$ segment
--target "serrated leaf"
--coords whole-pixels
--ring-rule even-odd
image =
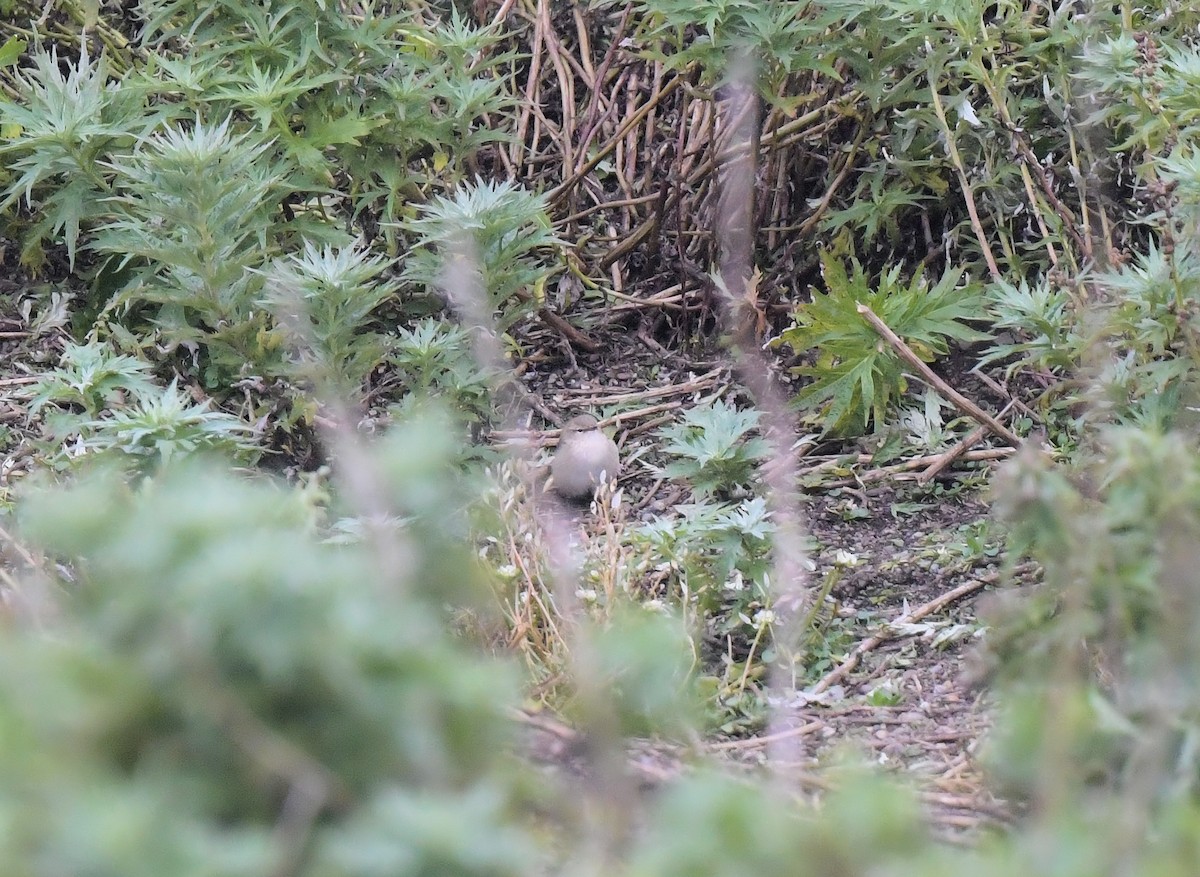
[[[822,271],[826,292],[814,291],[811,302],[797,308],[794,325],[781,333],[780,340],[801,355],[817,352],[816,364],[798,367],[795,372],[814,378],[796,397],[796,403],[823,421],[827,431],[840,433],[865,431],[873,419],[877,426],[886,421],[894,401],[908,389],[902,361],[857,311],[860,303],[867,305],[925,361],[932,362],[949,351],[949,341],[984,341],[988,336],[969,327],[962,321],[984,317],[981,295],[973,285],[959,286],[962,270],[950,268],[931,290],[919,275],[905,284],[901,279],[899,265],[884,270],[874,286],[857,260],[851,260],[851,271],[839,260],[826,253],[822,254]]]

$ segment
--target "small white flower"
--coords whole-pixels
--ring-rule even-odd
[[[576,591],[576,596],[581,600],[588,603],[595,603],[598,598],[598,592],[594,589],[580,589]]]
[[[857,566],[860,562],[857,554],[839,548],[834,554],[833,563],[837,566],[850,568]]]
[[[774,624],[777,618],[776,614],[773,610],[763,609],[755,613],[753,620],[754,627],[760,629]]]
[[[957,107],[959,117],[968,123],[971,127],[978,128],[983,124],[964,93],[960,102]]]

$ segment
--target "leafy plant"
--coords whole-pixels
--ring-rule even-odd
[[[706,694],[710,725],[729,733],[742,733],[761,725],[766,713],[758,690],[767,666],[775,664],[798,679],[816,680],[851,647],[856,630],[835,616],[828,597],[847,569],[860,563],[850,552],[838,551],[833,564],[816,587],[803,615],[787,633],[794,641],[779,641],[779,618],[770,576],[771,560],[776,529],[764,500],[756,497],[739,503],[701,503],[679,506],[677,516],[657,518],[630,531],[628,540],[643,580],[653,582],[656,591],[677,595],[691,628],[700,633],[701,689]],[[817,545],[809,538],[803,548],[812,552]]]
[[[680,506],[678,516],[661,517],[637,527],[630,534],[631,546],[644,557],[643,564],[656,573],[669,593],[678,594],[685,606],[702,615],[731,619],[762,606],[768,595],[766,588],[771,540],[775,530],[764,500],[756,498],[737,503],[699,503]]]
[[[469,25],[456,12],[342,15],[318,0],[248,6],[216,0],[200,5],[151,0],[141,6],[145,52],[135,63],[124,51],[114,53],[134,69],[115,75],[110,53],[93,62],[84,50],[76,65],[59,64],[57,51],[36,53],[31,74],[15,76],[15,98],[0,98],[0,121],[12,170],[0,210],[22,198],[38,212],[26,236],[26,261],[36,265],[44,242],[64,236],[72,263],[84,245],[110,258],[92,273],[92,311],[148,303],[157,307],[155,318],[171,351],[181,344],[199,355],[203,383],[214,392],[235,380],[285,374],[282,336],[263,307],[262,270],[283,252],[344,249],[350,240],[330,211],[343,211],[348,222],[361,215],[368,238],[382,227],[393,252],[398,248],[394,230],[430,184],[452,185],[481,146],[505,135],[485,117],[508,106],[503,79],[496,74],[512,57],[495,49],[496,33]],[[350,364],[348,350],[330,351],[343,371],[361,376],[383,352],[359,339],[360,361]]]
[[[654,589],[682,606],[686,622],[708,646],[700,648],[700,691],[705,695],[710,727],[723,729],[727,733],[742,732],[762,726],[766,712],[756,684],[763,674],[763,639],[770,631],[772,598],[769,581],[770,554],[775,528],[764,500],[756,498],[736,503],[698,503],[679,506],[677,515],[660,517],[630,530],[627,537],[641,575],[654,583]],[[743,655],[755,640],[760,644],[743,660],[731,660],[731,652]]]
[[[496,182],[477,179],[460,187],[451,198],[438,196],[424,208],[421,216],[404,224],[416,237],[420,248],[410,254],[405,264],[405,277],[425,287],[431,293],[439,287],[445,258],[465,258],[477,260],[480,284],[502,332],[541,305],[542,292],[552,269],[543,256],[561,243],[552,232],[544,198],[507,181]]]
[[[89,248],[112,256],[117,267],[132,269],[119,293],[119,301],[158,304],[157,321],[172,343],[203,343],[212,357],[210,384],[215,384],[220,376],[236,375],[279,356],[279,343],[259,303],[261,285],[259,276],[251,270],[262,265],[279,231],[272,219],[282,192],[281,169],[268,158],[268,145],[250,134],[234,135],[230,118],[215,126],[199,122],[189,127],[171,127],[144,140],[133,153],[110,160],[116,194],[106,200],[112,216],[98,231]]]
[[[168,387],[154,394],[142,395],[130,406],[78,424],[82,448],[93,453],[117,453],[134,460],[143,471],[156,470],[178,458],[204,452],[222,452],[251,463],[261,451],[252,437],[253,430],[231,415],[211,410],[207,404],[192,403],[173,381]]]
[[[46,240],[61,233],[72,265],[76,258],[81,229],[108,211],[104,203],[111,191],[111,174],[102,162],[120,149],[126,149],[158,123],[154,113],[147,110],[141,97],[129,90],[111,86],[108,65],[103,56],[92,62],[85,48],[74,65],[61,62],[56,50],[35,52],[31,69],[15,75],[19,101],[0,96],[0,122],[7,141],[0,146],[0,155],[5,157],[14,179],[7,181],[0,211],[23,199],[32,208],[36,197],[38,217],[26,233],[21,261],[36,267],[45,259],[41,247]]]
[[[1046,584],[1022,604],[1011,595],[997,607],[988,648],[1003,691],[1012,693],[995,756],[1001,776],[1024,794],[1053,795],[1101,784],[1119,799],[1135,795],[1140,805],[1195,796],[1199,761],[1189,741],[1200,734],[1200,694],[1179,672],[1196,660],[1195,632],[1200,608],[1192,591],[1200,522],[1200,473],[1190,436],[1138,427],[1111,427],[1098,436],[1100,452],[1065,471],[1031,448],[1003,471],[997,485],[997,512],[1008,525],[1008,564],[1029,556],[1040,564]],[[1038,771],[1036,764],[1057,763],[1068,750],[1080,757],[1052,771]],[[1035,666],[1051,672],[1030,673]]]
[[[149,396],[157,390],[150,375],[149,364],[132,356],[114,353],[108,345],[97,342],[83,344],[69,343],[65,346],[59,367],[41,375],[34,387],[29,409],[33,415],[49,404],[79,407],[88,417],[97,418],[103,410],[117,403],[120,397],[127,395],[137,398]]]
[[[1012,343],[996,344],[980,361],[980,367],[1015,357],[1006,368],[1010,374],[1024,367],[1062,369],[1077,366],[1081,352],[1079,339],[1073,335],[1074,311],[1070,297],[1064,289],[1054,288],[1045,277],[1032,284],[1023,279],[1015,285],[1002,280],[988,286],[985,292],[985,301],[994,318],[993,327],[1015,333],[1020,339]]]
[[[647,24],[647,38],[658,43],[646,53],[664,61],[669,68],[682,70],[695,68],[714,86],[725,77],[732,59],[743,53],[757,62],[757,88],[763,99],[790,112],[804,100],[804,96],[790,95],[784,86],[790,76],[817,70],[837,79],[831,55],[819,38],[827,24],[807,9],[785,3],[726,2],[700,4],[677,0],[643,0],[639,3]]]
[[[29,411],[34,414],[52,406],[61,409],[45,416],[52,442],[58,446],[51,454],[60,461],[91,462],[97,456],[118,456],[134,462],[141,471],[156,471],[176,459],[206,452],[224,453],[250,463],[261,453],[251,429],[233,416],[190,401],[174,380],[167,388],[159,388],[150,377],[148,364],[131,356],[114,353],[108,345],[94,342],[66,345],[59,368],[42,376],[34,388]]]
[[[802,861],[816,873],[867,874],[881,865],[902,875],[951,875],[965,863],[982,875],[982,866],[975,867],[972,853],[954,849],[941,855],[919,840],[918,809],[910,792],[881,784],[861,771],[843,771],[839,790],[826,800],[822,820],[796,820],[796,815],[770,787],[757,789],[717,772],[703,772],[685,779],[663,796],[648,831],[637,840],[630,877],[735,877],[749,873],[779,873],[779,863]],[[701,824],[709,828],[701,833],[694,830]],[[997,873],[1015,874],[1002,868]],[[848,828],[858,825],[859,833]]]
[[[764,440],[749,435],[758,426],[758,411],[738,409],[726,400],[718,400],[708,406],[697,406],[686,411],[679,422],[662,428],[658,434],[661,450],[674,459],[657,471],[664,477],[686,479],[700,499],[746,487],[754,480],[758,464],[765,458],[767,450]]]
[[[1083,422],[1114,419],[1123,423],[1141,423],[1159,431],[1192,422],[1192,410],[1200,396],[1195,363],[1200,362],[1200,325],[1195,314],[1200,297],[1200,264],[1189,248],[1172,243],[1167,248],[1152,239],[1129,263],[1096,273],[1091,278],[1092,297],[1085,309],[1064,290],[1052,290],[1045,279],[1034,286],[998,283],[987,293],[997,326],[1019,335],[1019,341],[996,346],[982,360],[983,364],[1016,356],[1008,368],[1011,373],[1023,368],[1048,369],[1064,378],[1050,389],[1045,406],[1048,415],[1078,409],[1070,418],[1070,430],[1076,433]],[[1070,371],[1082,369],[1088,381],[1072,380]]]
[[[1140,148],[1157,155],[1176,144],[1187,147],[1194,146],[1193,138],[1199,130],[1196,125],[1197,96],[1189,84],[1195,76],[1197,52],[1177,28],[1186,27],[1182,21],[1157,23],[1138,33],[1123,31],[1095,41],[1081,53],[1081,67],[1078,74],[1082,87],[1091,97],[1091,122],[1107,124],[1120,138],[1114,149],[1124,152]]]
[[[498,33],[470,25],[453,8],[447,15],[420,5],[399,11],[368,7],[349,17],[319,0],[249,5],[213,0],[197,4],[172,0],[145,0],[143,40],[159,52],[153,55],[164,77],[146,76],[143,87],[168,96],[184,89],[197,113],[212,118],[233,114],[254,119],[265,139],[274,139],[285,162],[294,170],[293,181],[312,197],[324,192],[333,178],[342,178],[353,216],[394,221],[409,215],[408,204],[431,185],[450,186],[465,176],[465,169],[481,146],[507,136],[489,118],[511,105],[501,72],[513,56],[497,49]],[[172,51],[178,39],[185,39],[195,62]],[[394,226],[383,225],[391,253],[397,249]]]
[[[1107,338],[1103,348],[1112,353],[1109,366],[1097,377],[1104,411],[1126,419],[1149,415],[1166,427],[1195,417],[1189,409],[1197,402],[1197,365],[1200,361],[1200,259],[1182,247],[1165,251],[1152,243],[1130,264],[1104,274],[1097,280],[1110,299],[1102,311]]]
[[[952,435],[945,423],[941,409],[951,407],[933,389],[927,389],[924,396],[921,408],[912,407],[903,409],[898,416],[898,426],[904,433],[908,445],[919,449],[924,452],[933,452],[945,447]]]
[[[396,283],[382,276],[391,261],[373,254],[360,245],[319,249],[306,241],[303,253],[274,260],[264,272],[266,300],[294,333],[294,349],[299,351],[299,374],[310,379],[330,380],[343,392],[360,393],[367,376],[384,359],[387,341],[382,334],[365,330],[377,308],[395,295]]]
[[[786,344],[799,354],[815,353],[815,362],[793,370],[814,379],[798,393],[795,403],[823,423],[827,431],[838,433],[861,433],[873,419],[877,427],[887,424],[894,401],[908,389],[904,362],[857,310],[860,304],[866,305],[890,327],[923,361],[932,362],[949,352],[949,341],[980,341],[989,336],[968,327],[964,321],[982,319],[983,313],[979,291],[972,283],[961,287],[962,269],[949,269],[931,289],[919,275],[906,284],[901,281],[899,265],[884,271],[874,289],[864,268],[853,260],[850,274],[840,262],[827,256],[823,260],[826,292],[813,291],[812,303],[800,305],[795,314],[796,325],[783,331],[776,342]]]
[[[432,396],[447,399],[454,407],[473,419],[485,418],[490,412],[492,374],[479,365],[472,351],[471,337],[465,329],[445,321],[430,317],[420,320],[412,327],[399,329],[390,346],[388,361],[394,367],[410,394],[417,398]]]

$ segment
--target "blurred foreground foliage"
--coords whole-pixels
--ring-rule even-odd
[[[1188,875],[1200,840],[1193,744],[1200,701],[1189,675],[1200,606],[1190,588],[1200,534],[1200,467],[1179,440],[1125,432],[1110,437],[1112,468],[1096,473],[1102,494],[1088,498],[1035,457],[1013,468],[1000,496],[1026,551],[1047,565],[1041,632],[997,677],[1005,717],[993,759],[1009,790],[1033,804],[1022,825],[969,851],[933,843],[920,823],[916,799],[889,782],[852,769],[834,769],[821,810],[701,764],[657,790],[638,790],[620,767],[628,734],[663,733],[686,740],[700,711],[687,683],[688,645],[658,612],[597,628],[581,619],[573,632],[582,700],[581,727],[591,729],[581,775],[535,767],[521,756],[516,668],[462,632],[461,613],[487,613],[488,577],[467,537],[475,491],[444,417],[415,417],[361,461],[388,498],[390,515],[364,514],[352,490],[332,481],[327,513],[306,492],[205,459],[175,462],[132,486],[125,475],[104,469],[31,491],[19,507],[24,535],[59,561],[55,579],[30,574],[12,598],[0,650],[0,855],[11,875],[466,875],[613,874],[703,877],[744,873],[878,875],[1104,874]],[[1099,682],[1081,643],[1110,646],[1121,656]],[[1085,537],[1112,545],[1111,552],[1083,551]]]
[[[520,124],[516,94],[545,102],[534,68],[563,85],[587,65],[532,64],[505,34],[444,2],[349,14],[334,4],[145,1],[135,42],[82,9],[104,51],[36,45],[21,66],[22,38],[2,46],[0,217],[25,269],[45,270],[61,248],[76,282],[79,339],[33,389],[32,412],[46,414],[47,463],[71,478],[28,491],[17,506],[23,537],[58,562],[5,588],[9,613],[0,642],[0,861],[5,875],[498,875],[541,874],[1136,875],[1191,877],[1200,858],[1200,697],[1198,692],[1200,488],[1194,433],[1200,355],[1194,9],[1167,4],[1092,6],[859,0],[839,5],[641,1],[628,43],[609,3],[590,4],[622,51],[658,68],[621,97],[648,111],[628,130],[580,88],[581,128]],[[1021,823],[965,852],[930,842],[913,796],[875,777],[836,771],[820,809],[703,766],[658,790],[638,790],[619,769],[629,735],[698,736],[693,635],[668,600],[645,608],[614,587],[604,613],[536,617],[558,640],[565,686],[587,740],[582,774],[537,768],[520,756],[522,675],[488,646],[500,564],[479,553],[481,480],[455,430],[407,399],[387,437],[362,460],[334,452],[337,479],[291,487],[232,467],[259,458],[245,422],[289,428],[316,419],[312,383],[329,380],[349,402],[375,401],[382,366],[399,394],[440,391],[476,420],[488,419],[489,368],[468,357],[469,331],[449,325],[437,286],[447,239],[473,229],[490,318],[513,333],[546,303],[552,277],[598,298],[597,275],[679,282],[681,338],[703,287],[688,284],[713,260],[711,203],[721,139],[697,123],[694,140],[649,151],[639,173],[615,144],[656,141],[653,126],[716,119],[730,49],[761,48],[761,221],[774,271],[761,287],[794,321],[781,337],[805,362],[799,403],[822,433],[882,429],[910,380],[856,308],[866,300],[929,362],[999,333],[983,359],[1043,388],[1028,410],[1074,458],[1063,468],[1031,447],[997,485],[997,508],[1010,523],[1010,560],[1036,559],[1045,583],[1003,595],[988,646],[1000,720],[989,757],[1002,790],[1024,806]],[[674,458],[662,474],[689,480],[703,503],[609,543],[636,553],[696,625],[769,628],[771,519],[756,490],[753,415],[711,408],[659,433]],[[240,419],[182,395],[181,384],[239,411]],[[647,243],[654,256],[613,248],[616,239]]]
[[[15,596],[0,648],[0,857],[11,875],[505,875],[551,873],[584,855],[598,832],[638,836],[621,859],[629,874],[700,873],[667,863],[697,835],[721,839],[727,861],[709,859],[713,874],[734,872],[746,854],[737,845],[758,837],[770,844],[755,854],[768,860],[802,852],[789,807],[728,778],[701,774],[611,828],[588,814],[614,793],[543,774],[515,757],[513,710],[520,701],[513,667],[452,632],[455,609],[479,608],[484,575],[454,513],[466,496],[444,420],[431,418],[397,431],[368,461],[399,516],[360,522],[363,538],[330,538],[351,528],[329,526],[304,494],[262,477],[234,476],[220,461],[199,459],[170,465],[132,488],[123,474],[107,469],[80,476],[72,486],[37,488],[20,505],[24,534],[73,570],[67,579],[28,578]],[[596,639],[597,673],[639,667],[621,697],[592,704],[616,717],[615,729],[675,724],[694,709],[680,700],[680,667],[688,664],[686,645],[654,623],[631,623]],[[618,736],[596,745],[618,748]]]

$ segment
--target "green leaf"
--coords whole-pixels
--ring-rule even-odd
[[[27,42],[19,37],[14,36],[6,40],[0,48],[0,67],[9,67],[15,65],[27,47]]]
[[[932,362],[949,352],[949,341],[972,342],[990,337],[967,326],[964,321],[984,318],[981,295],[973,284],[960,285],[963,270],[950,268],[931,290],[919,275],[906,284],[901,281],[899,265],[884,270],[874,288],[860,263],[853,261],[850,274],[843,263],[824,253],[822,261],[826,292],[814,291],[811,302],[797,309],[794,325],[780,334],[779,342],[790,345],[798,355],[816,353],[815,363],[794,370],[813,379],[796,397],[796,403],[822,422],[829,433],[856,434],[865,431],[873,420],[877,428],[887,421],[896,398],[907,390],[903,361],[858,312],[858,306],[865,303],[925,361]]]

